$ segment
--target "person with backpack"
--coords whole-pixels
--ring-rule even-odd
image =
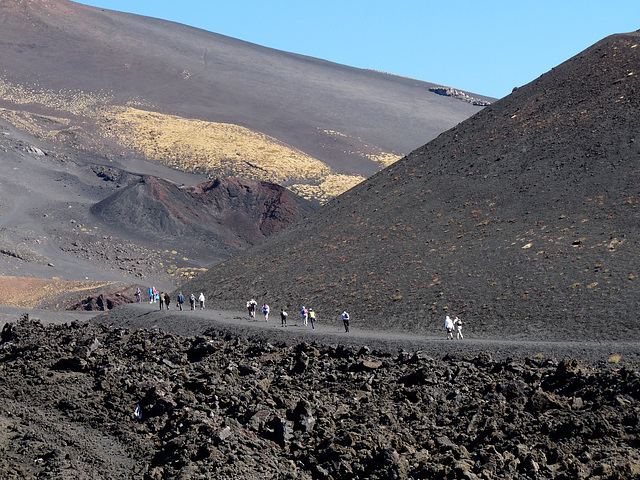
[[[135,294],[137,302],[137,303],[141,303],[141,295],[142,293],[139,287],[138,287]]]
[[[251,300],[247,302],[247,307],[250,318],[255,318],[256,309],[257,305],[257,302],[252,298]]]
[[[178,295],[177,298],[177,303],[180,311],[183,311],[183,305],[185,301],[185,299],[181,291]]]
[[[308,320],[308,310],[303,306],[301,311],[302,317],[302,321],[304,326],[307,326]]]
[[[453,339],[454,324],[448,314],[445,319],[445,329],[447,332],[447,339]]]
[[[192,293],[190,296],[189,301],[190,299],[190,306],[192,311],[195,310],[196,298],[194,294]]]
[[[280,313],[281,319],[281,325],[282,327],[286,327],[287,325],[287,319],[288,315],[286,311],[282,308]]]
[[[312,329],[315,329],[315,314],[314,310],[310,309],[309,310],[309,319],[311,322]]]
[[[170,296],[168,292],[164,294],[164,295],[166,310],[169,310],[170,300]]]
[[[262,311],[265,317],[265,322],[268,322],[268,319],[270,308],[267,303],[264,303],[262,307]]]
[[[462,327],[463,323],[461,319],[460,319],[456,316],[453,322],[455,331],[456,331],[456,338],[460,340],[464,338],[462,334]]]
[[[350,321],[350,317],[346,310],[342,312],[341,318],[342,320],[345,328],[345,332],[348,333],[350,330],[350,325],[349,327]]]
[[[159,304],[159,309],[162,310],[163,310],[164,306],[164,294],[160,294],[158,298]]]

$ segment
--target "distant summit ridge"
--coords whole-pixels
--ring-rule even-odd
[[[429,91],[445,96],[456,98],[472,104],[476,106],[487,106],[491,104],[491,101],[483,100],[478,98],[474,98],[464,91],[449,87],[430,87]]]
[[[241,175],[247,178],[275,181],[310,199],[325,201],[383,168],[380,158],[397,160],[428,138],[436,135],[478,111],[479,107],[429,93],[428,83],[350,67],[265,47],[168,21],[86,6],[66,0],[50,0],[34,2],[0,2],[0,41],[3,46],[3,70],[0,77],[1,105],[9,111],[0,114],[9,121],[17,121],[11,112],[20,112],[20,127],[35,132],[64,149],[77,146],[115,158],[132,155],[182,170],[203,172],[212,177]],[[208,141],[198,143],[197,131]],[[176,161],[174,147],[180,155]]]

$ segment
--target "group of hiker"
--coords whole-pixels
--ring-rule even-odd
[[[310,322],[312,330],[315,330],[316,322],[316,312],[312,309],[308,309],[303,305],[300,312],[302,321],[302,325],[307,327]],[[247,309],[250,318],[255,319],[258,304],[255,299],[251,298],[246,304]],[[349,332],[349,322],[350,318],[348,313],[345,311],[340,315],[345,328],[345,332]],[[289,314],[285,310],[283,307],[280,311],[281,326],[286,327]],[[269,305],[265,302],[261,309],[264,316],[265,322],[269,322],[269,315],[271,310]]]
[[[445,329],[447,333],[447,339],[453,340],[455,336],[459,340],[464,339],[462,332],[463,321],[457,316],[453,319],[448,315],[446,315],[445,322]],[[149,303],[159,303],[160,310],[166,309],[170,309],[171,298],[169,293],[161,293],[157,291],[155,287],[149,287]],[[303,306],[300,312],[303,326],[308,326],[310,321],[311,327],[315,331],[316,323],[316,312]],[[202,291],[197,298],[193,293],[189,297],[190,309],[195,311],[198,304],[200,309],[204,311],[205,297]],[[253,298],[246,302],[248,313],[250,318],[255,319],[258,303]],[[350,317],[346,310],[341,313],[341,320],[345,329],[345,333],[350,332]],[[179,292],[176,298],[176,303],[180,311],[184,310],[182,305],[186,302],[183,293]],[[281,326],[286,328],[287,324],[288,314],[283,307],[280,311]],[[264,316],[265,322],[269,322],[270,306],[265,302],[261,309]],[[135,294],[138,303],[141,303],[142,292],[138,287]]]
[[[316,316],[314,309],[308,309],[303,305],[301,312],[302,322],[303,326],[307,326],[310,320],[311,324],[311,328],[315,330],[315,326]],[[288,313],[282,308],[280,312],[281,323],[282,327],[287,327],[287,321]],[[263,313],[264,311],[264,305],[263,307]],[[268,310],[268,304],[267,307]]]
[[[171,302],[171,295],[167,292],[160,292],[153,286],[149,288],[149,303],[152,304],[158,303],[160,311],[164,309],[169,310]],[[197,298],[193,293],[189,296],[190,310],[196,310],[197,304],[201,310],[204,310],[205,302],[205,295],[201,292]],[[186,302],[185,296],[180,291],[176,298],[176,303],[179,310],[183,311],[183,306]],[[141,298],[142,292],[138,286],[135,295],[138,303],[141,303]]]
[[[453,339],[455,334],[457,339],[461,340],[464,338],[462,332],[462,327],[463,323],[457,316],[452,320],[448,314],[445,319],[445,328],[447,332],[447,339]]]

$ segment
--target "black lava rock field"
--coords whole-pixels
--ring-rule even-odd
[[[247,338],[219,326],[195,337],[180,335],[158,328],[130,330],[102,321],[44,324],[26,316],[2,329],[0,348],[0,474],[2,478],[221,479],[604,479],[636,478],[640,475],[640,377],[637,366],[618,357],[591,362],[523,353],[510,358],[475,349],[412,351],[312,342],[279,341],[266,335]],[[154,310],[147,317],[162,315]]]

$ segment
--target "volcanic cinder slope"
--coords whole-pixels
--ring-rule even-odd
[[[47,279],[113,281],[178,284],[177,276],[191,276],[190,270],[224,258],[276,231],[275,223],[249,220],[278,209],[285,223],[308,213],[308,205],[286,194],[271,196],[277,183],[317,204],[349,187],[434,136],[483,108],[479,105],[430,90],[434,84],[363,70],[266,48],[171,22],[90,7],[65,0],[0,0],[0,163],[5,174],[0,177],[0,275]],[[228,210],[205,214],[203,202],[220,202],[219,190],[206,187],[214,180],[254,186],[235,191],[242,196],[222,204]],[[163,195],[154,196],[150,186],[162,186]],[[237,206],[244,221],[231,221]],[[189,186],[202,191],[202,196],[186,193]],[[302,209],[291,216],[293,204]],[[191,212],[199,211],[200,221]]]
[[[640,164],[640,143],[637,138],[640,119],[640,32],[610,36],[487,108],[336,199],[289,230],[199,276],[181,289],[205,290],[212,304],[238,308],[251,295],[273,307],[313,307],[326,322],[336,322],[343,308],[351,312],[354,326],[376,329],[406,329],[423,333],[441,333],[445,313],[464,317],[470,335],[490,338],[531,338],[557,340],[637,340],[640,263],[638,247]]]
[[[299,220],[314,210],[311,203],[289,192],[281,186],[264,182],[234,178],[219,179],[189,187],[181,187],[173,183],[153,177],[142,177],[139,182],[133,182],[115,194],[96,204],[91,209],[92,213],[114,228],[131,230],[130,235],[136,235],[137,230],[154,238],[161,238],[167,247],[180,248],[187,238],[192,250],[202,252],[207,258],[215,251],[224,259],[241,249],[260,243],[264,238],[281,230],[286,226]]]

